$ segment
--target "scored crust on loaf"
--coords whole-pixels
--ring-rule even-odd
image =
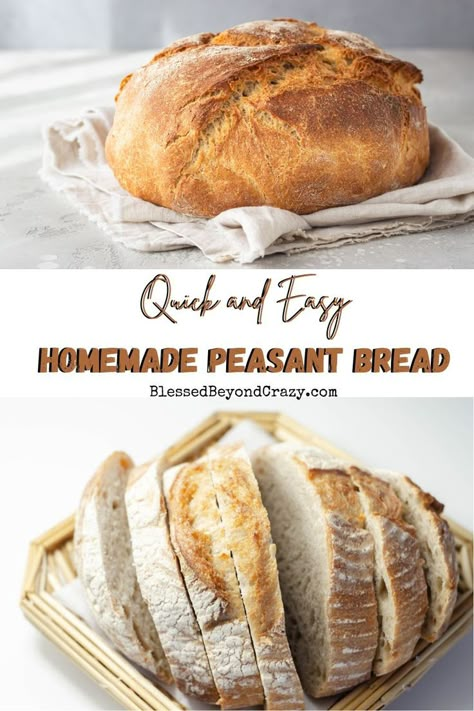
[[[76,568],[97,622],[116,647],[128,658],[156,675],[164,682],[172,683],[172,676],[153,621],[139,588],[132,557],[130,535],[124,501],[124,496],[128,475],[134,463],[123,452],[115,452],[101,465],[85,489],[76,518],[74,539]]]
[[[247,621],[234,566],[219,512],[209,471],[205,458],[192,463],[174,467],[165,472],[163,482],[169,517],[171,540],[179,561],[181,571],[199,624],[214,680],[220,698],[218,702],[223,708],[235,708],[263,704],[263,691]]]
[[[406,519],[415,529],[425,563],[424,569],[428,588],[429,607],[422,631],[423,638],[432,642],[439,638],[449,624],[457,597],[458,573],[454,538],[447,523],[441,516],[444,506],[428,493],[425,492],[406,476],[377,469],[374,474],[390,483],[403,503],[403,512]]]
[[[314,448],[303,448],[279,443],[263,448],[255,457],[254,469],[271,523],[272,536],[277,546],[277,557],[281,588],[287,616],[287,628],[294,659],[305,691],[315,697],[325,696],[349,689],[370,677],[378,636],[377,607],[374,589],[374,546],[371,534],[363,528],[364,518],[355,489],[348,475],[343,472],[345,464]]]
[[[357,488],[361,505],[365,515],[367,528],[373,536],[375,551],[375,587],[378,606],[379,628],[379,640],[373,668],[375,675],[387,674],[402,665],[411,658],[415,646],[421,635],[421,631],[428,605],[427,590],[419,544],[416,537],[415,529],[404,521],[402,513],[402,503],[388,483],[372,476],[356,467],[349,467],[348,472]]]
[[[235,566],[264,691],[266,708],[274,710],[304,709],[303,691],[295,669],[286,635],[284,613],[279,584],[274,544],[271,537],[270,525],[248,455],[242,445],[218,446],[209,451],[209,468],[226,537]]]
[[[331,206],[351,204],[419,181],[429,161],[428,123],[417,85],[423,76],[415,66],[385,53],[372,42],[354,33],[329,30],[312,23],[286,19],[246,23],[217,34],[207,33],[186,38],[159,52],[149,63],[124,79],[118,94],[114,122],[106,142],[106,157],[120,185],[135,196],[186,214],[210,217],[233,207],[269,205],[304,215]]]
[[[167,512],[161,482],[164,464],[158,460],[133,470],[129,477],[125,498],[136,572],[141,591],[157,629],[177,687],[185,693],[215,704],[218,697],[202,638],[170,539]]]

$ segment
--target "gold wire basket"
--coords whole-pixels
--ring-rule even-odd
[[[97,634],[79,617],[70,611],[54,597],[54,593],[76,577],[72,553],[72,541],[74,529],[74,515],[31,542],[20,604],[25,615],[39,630],[62,650],[127,709],[152,709],[158,711],[173,711],[186,708],[166,689],[154,684]],[[450,519],[449,523],[455,537],[459,574],[458,600],[449,626],[441,638],[432,644],[420,640],[411,660],[394,672],[365,682],[339,698],[330,708],[335,709],[381,709],[412,685],[471,628],[473,612],[472,534]],[[349,457],[292,419],[276,413],[224,412],[213,415],[167,450],[168,459],[172,465],[195,458],[231,428],[243,420],[252,420],[279,441],[291,441],[315,445],[350,461]]]

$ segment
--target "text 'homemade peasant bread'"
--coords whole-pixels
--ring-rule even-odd
[[[159,460],[133,470],[130,476],[125,497],[137,577],[143,595],[157,629],[175,681],[179,689],[185,693],[211,703],[217,703],[218,697],[200,631],[170,539],[167,512],[162,487],[163,463]]]
[[[124,500],[124,495],[128,477],[133,463],[125,453],[115,452],[103,463],[89,483],[82,497],[75,524],[75,564],[97,623],[120,651],[131,660],[153,673],[164,682],[171,683],[172,677],[156,629],[137,582],[132,556],[130,536]]]
[[[123,80],[116,101],[116,116],[106,142],[106,157],[120,185],[135,196],[182,213],[208,218],[233,207],[268,205],[303,214],[334,206],[351,204],[419,181],[429,161],[428,124],[417,86],[423,75],[414,65],[387,54],[360,34],[328,30],[313,23],[283,19],[245,23],[215,35],[210,32],[182,39],[157,54],[149,63]]]

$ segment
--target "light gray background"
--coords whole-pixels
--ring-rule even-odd
[[[0,0],[0,47],[21,49],[32,48],[61,48],[136,49],[162,46],[179,37],[202,31],[216,31],[238,23],[254,19],[291,16],[316,21],[320,24],[339,29],[348,29],[368,35],[383,46],[472,48],[474,44],[474,0],[237,0]]]
[[[348,398],[294,402],[286,400],[264,401],[246,399],[233,401],[136,399],[24,399],[0,400],[0,426],[2,434],[2,461],[4,477],[8,477],[8,495],[0,499],[0,538],[5,542],[2,558],[4,584],[0,614],[0,625],[5,643],[0,646],[0,666],[3,672],[0,708],[21,711],[92,711],[118,708],[112,699],[24,619],[17,605],[29,542],[74,511],[86,482],[99,462],[115,449],[124,449],[138,462],[143,462],[173,443],[213,411],[225,409],[282,410],[367,465],[405,471],[446,505],[446,514],[472,530],[472,399],[430,398],[359,399]],[[415,685],[387,708],[392,709],[472,709],[472,635],[467,635]]]

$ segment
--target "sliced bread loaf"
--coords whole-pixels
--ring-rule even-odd
[[[76,519],[75,534],[75,559],[77,571],[98,624],[118,649],[131,660],[155,674],[164,682],[171,683],[172,677],[156,629],[147,606],[142,597],[133,565],[130,536],[124,500],[124,496],[128,475],[134,464],[126,454],[117,451],[103,463],[89,483],[83,495]]]
[[[216,703],[218,697],[201,634],[169,536],[168,517],[162,489],[161,478],[164,468],[162,461],[156,460],[150,464],[135,468],[130,474],[125,497],[136,572],[142,594],[147,604],[166,654],[176,685],[185,693],[211,703]]]
[[[343,691],[369,678],[378,640],[377,607],[374,588],[374,547],[371,534],[364,528],[364,517],[354,485],[344,470],[345,464],[329,457],[317,449],[278,444],[265,448],[255,455],[255,471],[271,524],[272,536],[276,543],[280,583],[287,615],[287,626],[290,644],[303,687],[309,695],[319,697]]]
[[[272,540],[267,512],[264,507],[248,455],[243,447],[237,444],[213,448],[209,454],[209,468],[226,537],[232,556],[248,621],[264,691],[266,708],[274,710],[304,709],[303,691],[293,663],[285,629],[284,611],[279,584],[274,544]]]
[[[421,635],[421,631],[428,605],[427,592],[420,547],[416,537],[415,529],[404,521],[402,513],[402,503],[389,484],[355,467],[350,467],[348,471],[357,489],[361,506],[366,518],[366,525],[373,537],[375,549],[375,587],[378,607],[379,625],[379,640],[373,668],[375,675],[382,675],[394,670],[411,658],[415,646]]]
[[[224,708],[237,708],[263,704],[263,691],[242,599],[231,554],[222,523],[206,458],[193,463],[168,469],[164,474],[164,490],[169,516],[171,540],[179,561],[180,568],[199,624],[214,680],[219,696],[218,703]]]
[[[435,641],[443,632],[449,623],[457,597],[458,575],[454,539],[447,523],[441,516],[444,506],[432,496],[421,489],[407,476],[385,471],[379,470],[373,473],[389,482],[403,503],[403,512],[406,519],[415,529],[425,564],[424,569],[428,587],[429,605],[421,635],[428,641]]]

